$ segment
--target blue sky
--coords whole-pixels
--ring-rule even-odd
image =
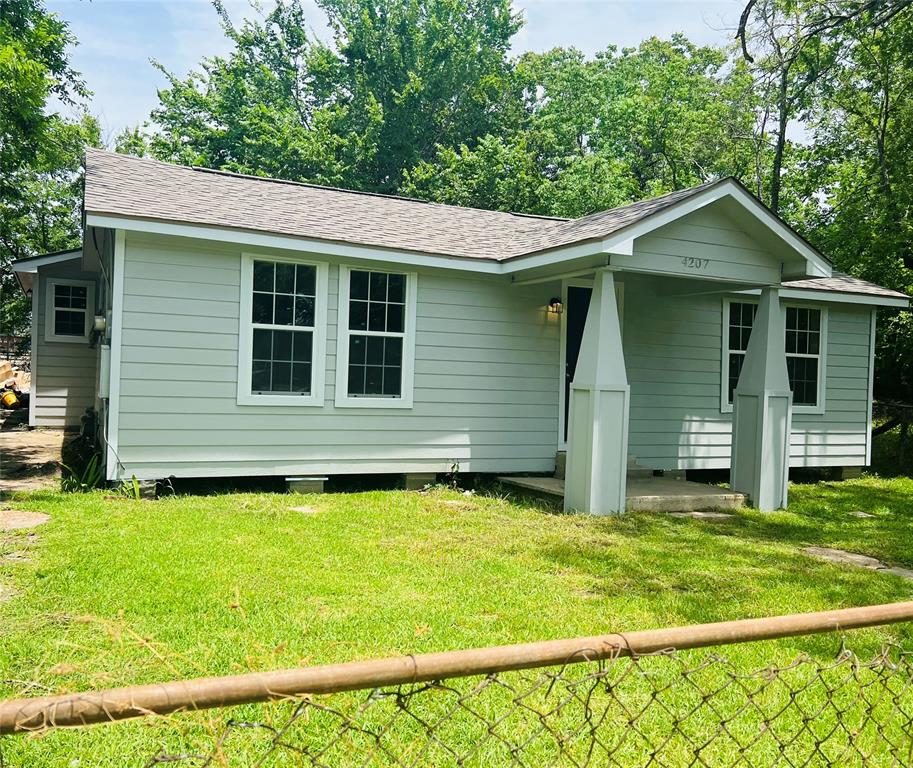
[[[101,119],[104,139],[109,143],[122,128],[144,122],[156,101],[156,90],[164,84],[164,78],[149,62],[153,57],[168,69],[182,75],[195,68],[202,57],[229,51],[210,0],[49,0],[48,8],[67,20],[79,42],[72,55],[73,64],[83,75],[94,95],[89,109]],[[652,35],[666,37],[678,31],[703,44],[726,44],[730,39],[744,0],[515,0],[515,6],[524,13],[527,23],[515,39],[515,52],[530,50],[540,51],[556,46],[575,46],[590,54],[609,45],[631,46]],[[324,15],[314,3],[307,4],[309,20],[318,36],[327,37]],[[227,8],[236,21],[254,12],[247,0],[226,0]]]

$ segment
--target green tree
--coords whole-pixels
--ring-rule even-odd
[[[680,35],[669,40],[649,39],[635,49],[608,49],[590,60],[574,49],[555,49],[543,54],[525,54],[517,64],[515,82],[523,108],[512,113],[500,136],[457,151],[443,145],[434,160],[422,162],[407,175],[405,191],[436,200],[574,217],[728,174],[746,178],[754,172],[754,97],[747,69],[737,62],[733,64],[722,50],[696,46]],[[519,178],[506,179],[518,169],[523,169]]]
[[[87,115],[74,122],[49,109],[51,99],[73,107],[87,92],[78,74],[69,66],[67,52],[74,41],[65,23],[46,11],[41,0],[0,0],[0,268],[0,327],[3,333],[22,334],[28,327],[28,305],[17,289],[8,265],[11,261],[38,253],[70,247],[78,243],[80,192],[79,173],[85,142],[98,143],[98,125]]]
[[[319,5],[327,14],[333,38],[331,47],[308,34],[300,0],[281,0],[265,18],[234,25],[219,2],[214,3],[235,49],[226,57],[205,58],[201,71],[182,79],[168,72],[169,87],[160,92],[160,105],[153,113],[149,148],[159,157],[226,169],[389,192],[398,190],[405,171],[435,153],[437,146],[474,146],[479,137],[499,127],[510,67],[507,53],[511,38],[521,24],[507,0],[402,0],[385,4],[359,0],[319,0]]]

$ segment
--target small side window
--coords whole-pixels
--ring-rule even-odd
[[[83,342],[87,340],[91,330],[94,311],[94,284],[87,281],[72,281],[52,278],[47,281],[46,304],[46,322],[45,335],[46,341],[59,342]]]

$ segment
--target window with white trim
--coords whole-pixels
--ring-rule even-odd
[[[414,329],[416,305],[416,276],[412,274],[349,268],[342,266],[340,271],[339,337],[337,355],[337,406],[411,407],[412,402],[412,386],[414,359]]]
[[[785,346],[787,370],[791,389],[793,393],[793,405],[801,412],[824,412],[824,357],[826,326],[826,309],[801,306],[785,306]],[[731,410],[734,393],[745,357],[751,330],[757,310],[757,304],[752,302],[725,301],[724,306],[725,328],[724,332],[723,379],[726,385],[726,395],[723,402],[725,411]]]
[[[81,281],[51,278],[47,282],[46,294],[45,337],[46,341],[61,342],[83,342],[88,339],[92,326],[94,315],[94,284],[90,281]]]
[[[238,403],[245,404],[322,405],[326,325],[327,265],[246,254],[242,258],[242,303],[239,354]]]

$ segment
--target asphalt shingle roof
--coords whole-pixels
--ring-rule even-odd
[[[606,237],[721,182],[715,181],[573,220],[474,209],[410,199],[188,167],[89,148],[86,155],[85,213],[119,216],[249,230],[328,241],[426,253],[459,258],[503,260],[530,253]],[[786,282],[785,287],[902,298],[906,295],[837,272],[833,277]]]
[[[882,287],[878,285],[844,273],[834,272],[831,278],[812,278],[785,282],[782,284],[784,288],[846,293],[881,297],[905,299],[909,298],[905,293]]]

